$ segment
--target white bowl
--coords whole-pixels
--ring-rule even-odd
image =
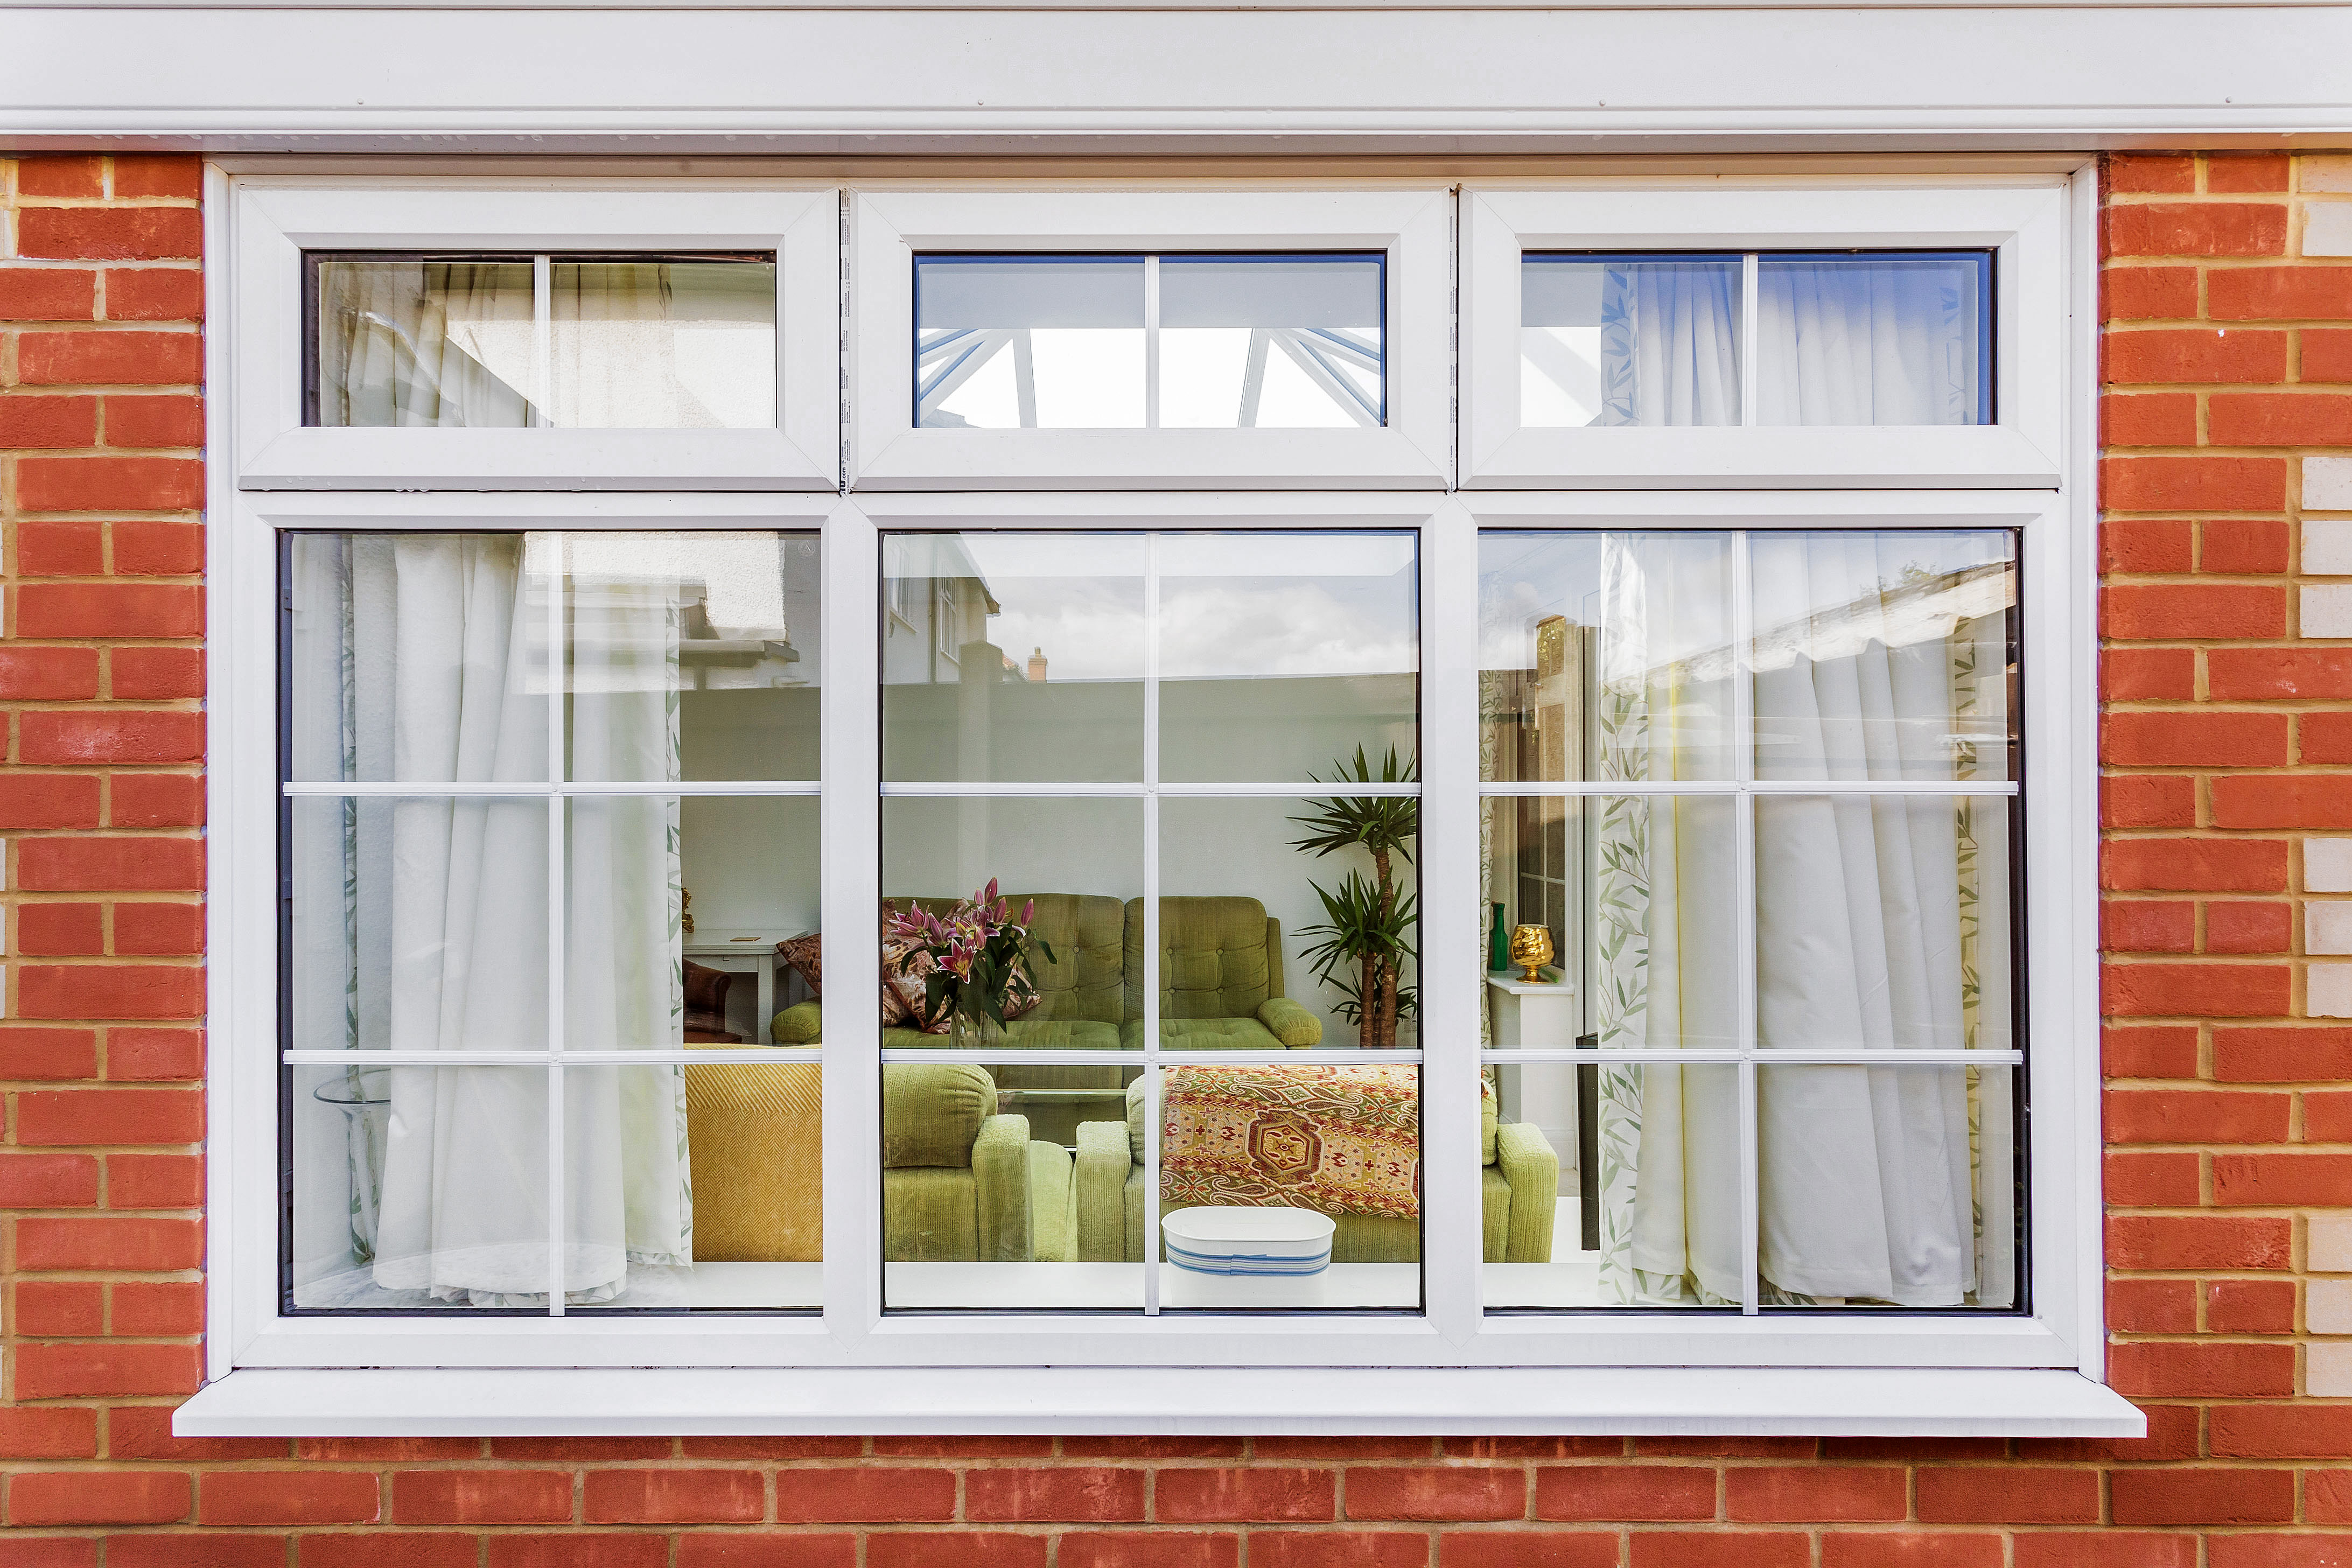
[[[1330,1217],[1308,1209],[1285,1206],[1208,1206],[1183,1209],[1163,1216],[1161,1223],[1166,1257],[1171,1265],[1198,1272],[1223,1275],[1303,1275],[1318,1273],[1328,1265],[1336,1226]]]

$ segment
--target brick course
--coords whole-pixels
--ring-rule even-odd
[[[0,162],[0,713],[6,1014],[0,1020],[0,1564],[431,1568],[601,1563],[667,1568],[1175,1565],[1660,1568],[1738,1562],[1775,1568],[2255,1568],[2352,1561],[2352,1024],[2313,1016],[2308,908],[2352,887],[2314,888],[2305,840],[2352,826],[2352,643],[2302,636],[2305,460],[2352,441],[2352,263],[2298,254],[2306,207],[2352,194],[2352,158],[2132,154],[2109,160],[2103,268],[2105,1067],[2111,1376],[2150,1416],[2147,1439],[2097,1442],[1528,1437],[1337,1439],[1190,1437],[180,1440],[168,1410],[198,1382],[201,1321],[203,758],[200,177],[194,158],[63,155]]]

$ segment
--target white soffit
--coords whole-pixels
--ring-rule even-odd
[[[1164,152],[1558,153],[1644,150],[1972,149],[2337,145],[2352,129],[2352,8],[2337,5],[1858,5],[1671,9],[1640,4],[1597,10],[1391,5],[1175,10],[1151,0],[1122,9],[892,9],[872,2],[800,11],[634,4],[467,5],[461,26],[436,26],[433,1],[404,12],[341,5],[142,3],[129,47],[121,5],[44,5],[1,0],[0,145],[179,148],[218,152],[877,153],[931,151],[1134,154]]]

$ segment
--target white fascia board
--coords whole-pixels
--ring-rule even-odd
[[[2143,1413],[2108,1388],[2068,1370],[1634,1369],[1365,1370],[1034,1367],[975,1375],[971,1369],[240,1370],[208,1384],[174,1413],[177,1436],[1025,1434],[1767,1435],[2131,1437],[2145,1435]]]
[[[1588,153],[1643,148],[2095,148],[2172,142],[2277,146],[2340,143],[2352,125],[2341,62],[2352,57],[2352,6],[2242,5],[1780,8],[1710,10],[1702,30],[1675,9],[1064,10],[468,7],[463,50],[435,27],[385,28],[383,11],[335,5],[143,9],[138,49],[121,48],[121,12],[106,5],[11,6],[0,70],[0,142],[21,147],[135,145],[211,151],[809,153],[841,157],[936,149],[1133,153],[1176,148],[1297,152]]]

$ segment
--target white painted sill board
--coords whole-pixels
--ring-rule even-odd
[[[174,1413],[173,1433],[184,1436],[1027,1434],[1527,1435],[1754,1435],[2126,1437],[2145,1435],[2143,1414],[2111,1390],[2071,1370],[1703,1369],[1699,1368],[1401,1370],[1036,1367],[981,1369],[239,1370],[208,1384]]]

